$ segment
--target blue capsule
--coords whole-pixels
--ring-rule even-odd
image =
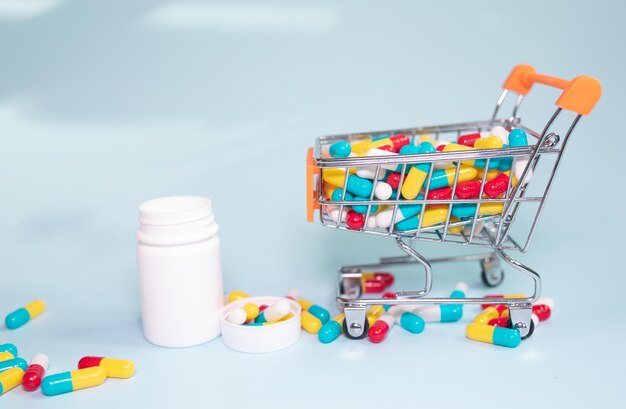
[[[21,369],[25,371],[28,365],[26,361],[22,358],[15,358],[4,361],[0,361],[0,373],[12,368],[16,367],[20,367]]]
[[[356,196],[363,197],[370,197],[371,193],[372,193],[373,185],[371,181],[360,177],[355,175],[349,175],[347,183],[346,190]]]
[[[13,356],[17,356],[18,355],[18,351],[16,346],[15,345],[10,343],[5,343],[7,344],[1,344],[0,347],[0,352],[8,352],[12,354]]]
[[[318,333],[318,338],[320,342],[325,343],[330,343],[339,337],[342,332],[342,328],[340,323],[335,320],[330,320],[322,326]]]
[[[521,147],[528,146],[528,141],[526,132],[520,129],[516,128],[510,131],[508,138],[509,138],[509,145],[512,147]]]
[[[425,321],[419,316],[413,313],[409,312],[405,312],[400,316],[399,323],[401,327],[412,333],[419,334],[424,330],[425,326]]]
[[[340,141],[335,143],[330,146],[329,151],[330,155],[335,158],[345,158],[349,156],[351,152],[351,144],[345,141]]]
[[[308,312],[310,313],[317,318],[323,323],[321,324],[326,324],[330,319],[330,315],[328,311],[322,307],[318,305],[312,305],[308,308]]]

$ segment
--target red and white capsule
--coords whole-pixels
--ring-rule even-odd
[[[49,360],[47,356],[43,354],[37,354],[33,356],[33,357],[23,376],[22,381],[23,388],[28,391],[34,391],[40,387],[45,373],[49,365]]]

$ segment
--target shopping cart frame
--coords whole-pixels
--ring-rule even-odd
[[[366,308],[372,304],[410,306],[422,304],[507,304],[512,327],[517,328],[524,339],[533,332],[532,305],[541,295],[541,277],[535,270],[510,256],[506,250],[526,252],[533,238],[548,195],[570,136],[582,116],[590,113],[601,96],[601,86],[595,78],[586,76],[577,77],[570,81],[538,74],[530,65],[520,65],[515,67],[505,82],[490,120],[435,126],[327,136],[318,138],[315,149],[309,149],[307,160],[307,194],[308,220],[313,221],[313,211],[319,210],[319,219],[323,225],[341,230],[349,230],[341,222],[345,206],[367,205],[364,227],[359,232],[392,237],[406,256],[382,258],[378,263],[346,266],[340,268],[337,299],[345,314],[344,329],[346,336],[356,339],[364,337],[367,332]],[[479,199],[461,200],[453,196],[448,200],[427,200],[434,166],[430,166],[423,199],[405,200],[400,198],[400,186],[396,198],[383,201],[374,199],[374,194],[362,201],[346,200],[345,195],[350,168],[370,167],[376,169],[376,175],[384,171],[384,165],[401,165],[401,181],[411,165],[441,161],[454,163],[457,167],[451,192],[456,192],[459,170],[463,160],[485,160]],[[424,134],[432,134],[437,141],[442,134],[455,133],[459,136],[465,133],[485,131],[496,125],[520,128],[536,139],[536,144],[523,147],[395,156],[384,156],[333,158],[322,154],[322,146],[341,140],[356,140],[388,134],[404,133],[413,137]],[[472,261],[481,261],[483,280],[489,286],[497,286],[503,279],[499,259],[532,279],[534,288],[531,296],[524,298],[462,298],[426,297],[432,290],[432,263]],[[376,298],[362,298],[360,283],[364,272],[407,264],[420,264],[425,272],[424,287],[419,290],[395,292],[396,299]],[[540,134],[522,124],[518,112],[524,98],[536,82],[560,88],[563,92],[556,103],[557,107]],[[511,177],[504,197],[495,199],[483,198],[483,189],[487,178],[490,161],[508,157],[529,159],[516,186],[512,186]],[[492,249],[487,254],[428,259],[410,245],[417,240],[451,243]],[[508,234],[520,206],[526,202],[536,202],[537,210],[524,244],[520,244]],[[333,201],[323,196],[321,170],[346,168],[341,201]],[[551,171],[541,195],[532,197],[526,194],[532,174],[543,155],[555,155]],[[407,232],[398,231],[394,226],[399,204],[422,204],[417,229]],[[388,229],[369,228],[370,209],[375,205],[392,205],[394,210],[391,224]],[[448,205],[448,212],[444,225],[421,227],[426,205]],[[475,216],[466,221],[451,221],[452,205],[464,203],[476,204]],[[551,128],[564,109],[576,113],[563,138]],[[498,112],[508,96],[518,94],[510,117],[497,119]],[[502,213],[484,216],[479,214],[480,206],[486,203],[502,203]],[[459,239],[448,232],[451,227],[463,227],[470,230],[469,235],[461,233]],[[340,209],[336,221],[331,220],[325,212],[330,206]]]

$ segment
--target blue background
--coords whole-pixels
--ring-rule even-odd
[[[51,357],[51,373],[70,370],[83,354],[133,358],[139,371],[132,380],[109,380],[102,387],[53,398],[16,389],[2,398],[12,408],[31,407],[36,402],[44,407],[130,408],[142,406],[289,407],[412,405],[480,407],[497,404],[512,407],[619,407],[625,368],[623,298],[626,283],[618,256],[624,249],[622,130],[625,60],[623,55],[624,9],[616,2],[487,1],[483,2],[253,2],[0,0],[0,316],[36,298],[47,300],[49,311],[18,331],[0,330],[0,342],[14,342],[27,360],[38,351]],[[264,355],[247,355],[228,350],[219,339],[198,347],[178,350],[162,349],[148,344],[141,335],[135,249],[138,204],[152,198],[185,193],[212,197],[223,243],[223,267],[226,290],[238,289],[254,294],[281,295],[291,288],[337,312],[333,299],[337,268],[343,264],[374,262],[377,256],[400,255],[392,240],[328,229],[305,222],[305,152],[318,135],[488,119],[509,70],[519,63],[533,64],[539,72],[569,78],[583,74],[595,75],[603,85],[603,97],[590,117],[582,120],[570,144],[530,251],[520,258],[544,276],[544,294],[556,300],[555,314],[515,351],[465,340],[465,324],[429,325],[422,335],[412,335],[396,327],[383,345],[343,339],[325,346],[308,334],[288,350]],[[471,296],[489,293],[480,283],[477,263],[435,268],[435,295],[446,295],[460,278],[471,286]],[[559,92],[537,86],[522,108],[523,121],[538,129],[551,113]],[[510,271],[501,289],[513,293],[527,288],[527,282]],[[428,257],[462,252],[455,246],[418,245]],[[398,275],[400,283],[417,285],[410,269]],[[477,312],[476,307],[466,307],[465,323]]]

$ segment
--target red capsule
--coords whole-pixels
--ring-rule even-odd
[[[481,181],[467,181],[465,182],[461,182],[457,184],[457,187],[455,192],[457,197],[461,199],[471,199],[478,198],[480,193]]]
[[[397,172],[391,172],[387,177],[385,181],[388,184],[393,188],[391,189],[398,189],[401,174]]]
[[[486,182],[484,188],[484,193],[488,195],[489,197],[493,198],[497,198],[502,194],[506,192],[509,182],[509,176],[503,173],[499,175],[495,178],[490,181]]]
[[[446,187],[442,188],[429,191],[427,198],[429,200],[447,200],[451,198],[452,193],[452,189],[449,187]]]
[[[444,149],[446,145],[444,144],[439,144],[441,145],[437,145],[435,149],[439,152],[443,151],[443,149]]]
[[[353,211],[349,211],[347,215],[347,217],[346,221],[348,229],[355,230],[359,230],[364,226],[364,222],[365,220],[363,215],[359,213]]]
[[[391,292],[387,292],[382,295],[382,298],[387,299],[396,299],[396,297],[395,293]]]
[[[90,367],[99,366],[101,361],[105,357],[91,356],[86,356],[82,358],[81,358],[78,363],[78,369],[88,368]]]
[[[384,282],[387,287],[392,285],[394,283],[395,279],[394,275],[392,273],[382,272],[375,272],[374,275],[375,279],[379,280]]]
[[[362,291],[365,293],[379,293],[383,291],[387,287],[383,281],[381,281],[374,279],[366,279],[362,280]]]
[[[501,318],[497,318],[491,319],[488,323],[488,325],[499,327],[508,328],[508,317],[499,317]]]
[[[384,145],[377,148],[376,149],[389,152],[395,152],[394,149],[394,147],[390,145]]]
[[[378,343],[382,342],[385,338],[390,329],[388,324],[384,321],[379,319],[371,327],[368,332],[368,336],[369,340],[373,343]]]
[[[532,306],[532,312],[538,317],[539,321],[544,321],[548,319],[551,315],[551,310],[549,306],[544,304],[537,304]]]
[[[471,133],[473,134],[468,134],[459,136],[458,140],[458,144],[471,147],[475,147],[474,146],[476,140],[481,138],[481,134],[479,133]]]
[[[48,357],[43,354],[36,354],[31,361],[29,365],[24,373],[22,380],[23,388],[27,391],[32,391],[37,390],[40,386],[49,363]]]
[[[410,142],[410,138],[408,135],[404,134],[398,134],[390,137],[389,139],[392,141],[394,152],[398,153],[402,147],[409,144]]]
[[[261,312],[268,308],[268,305],[260,305],[259,308],[259,312]]]

